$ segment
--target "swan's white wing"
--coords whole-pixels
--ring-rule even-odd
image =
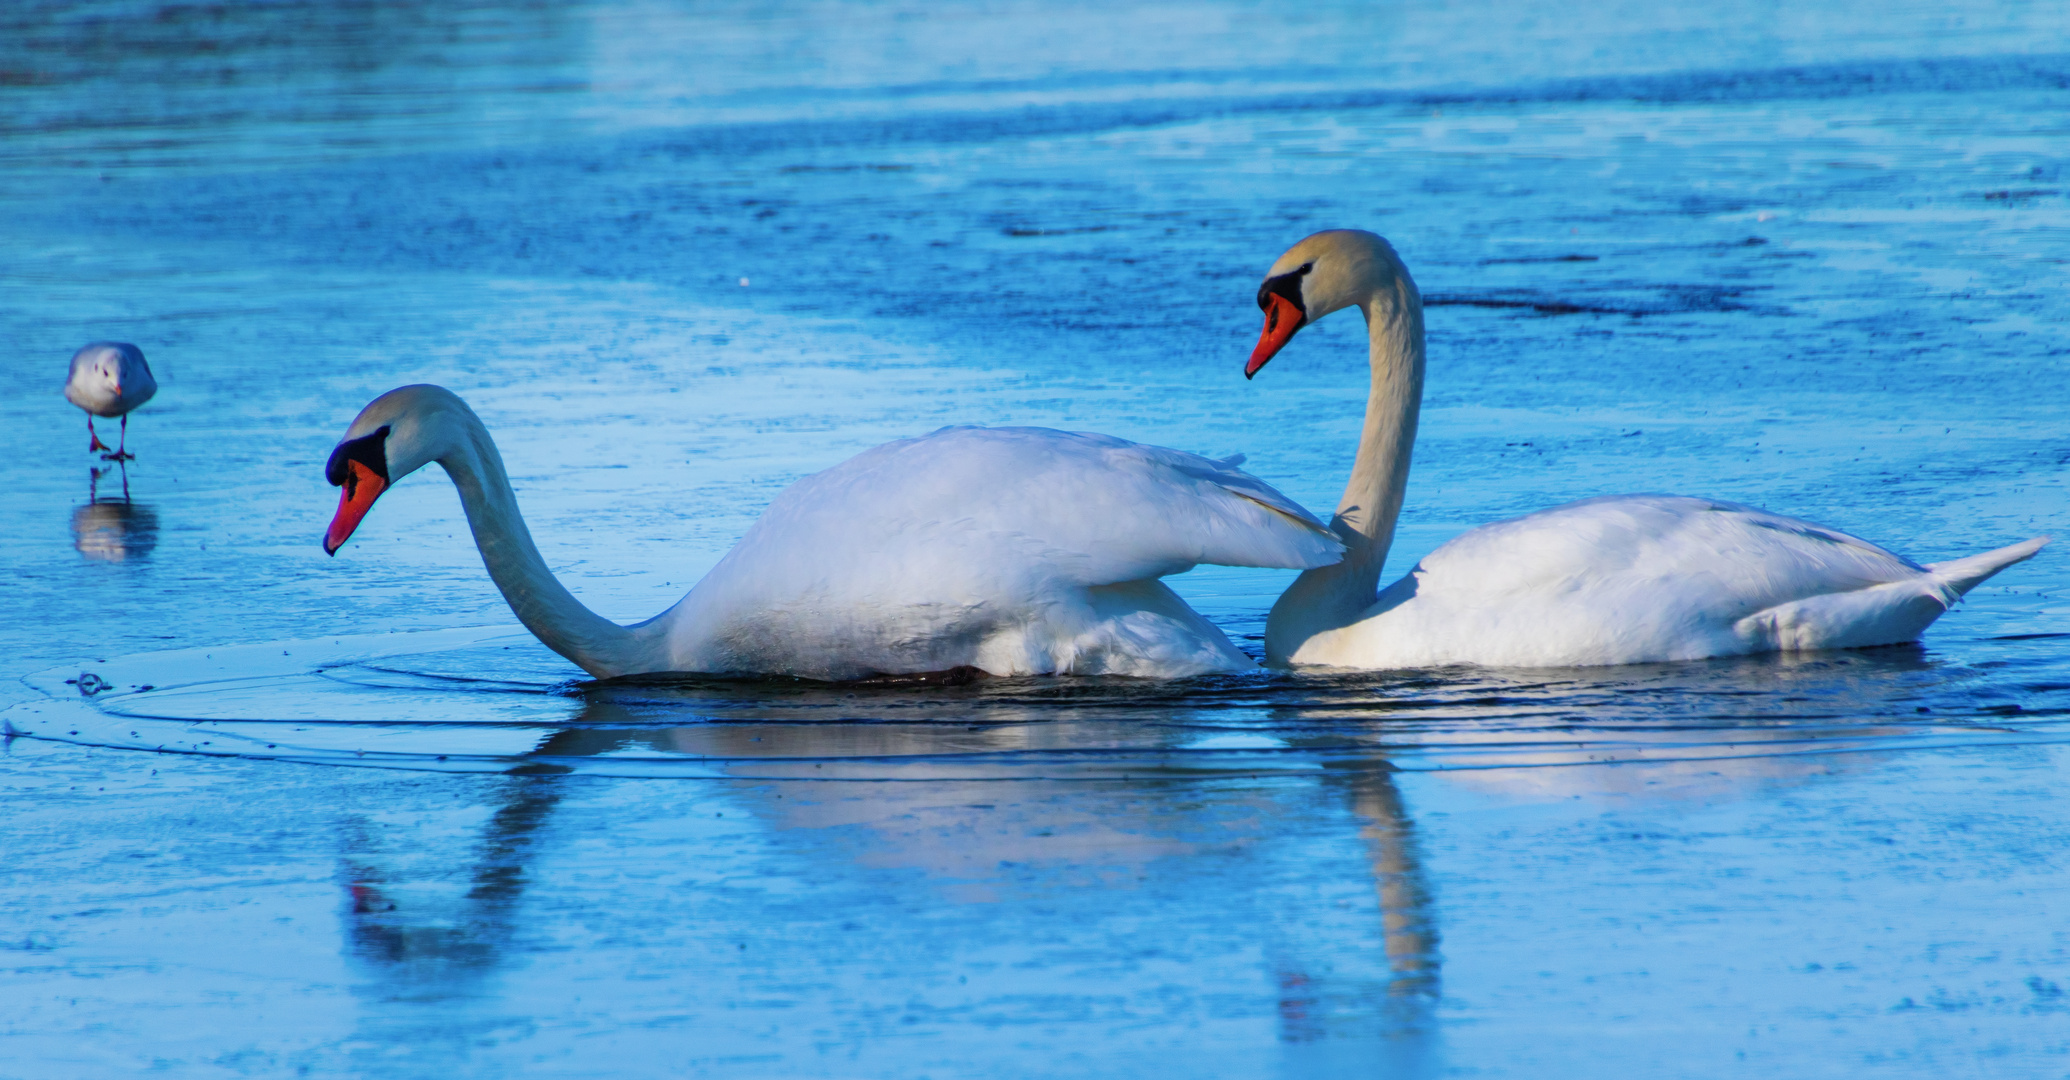
[[[779,496],[750,536],[760,544],[823,536],[853,545],[857,555],[902,557],[911,554],[936,563],[965,554],[991,573],[1018,573],[1008,563],[1039,564],[1042,573],[1090,587],[1164,576],[1201,564],[1295,568],[1329,565],[1341,559],[1343,545],[1324,525],[1274,488],[1224,461],[1099,435],[1034,428],[949,427],[922,437],[885,444],[799,482]]]
[[[1488,600],[1542,594],[1633,592],[1651,595],[1655,604],[1671,603],[1717,610],[1739,609],[1741,615],[1808,596],[1855,590],[1922,575],[1924,567],[1857,537],[1791,518],[1720,500],[1652,495],[1623,495],[1589,499],[1476,528],[1445,544],[1422,561],[1420,570],[1463,592],[1480,594]]]

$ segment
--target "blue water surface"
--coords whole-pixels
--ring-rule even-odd
[[[336,499],[321,466],[358,407],[396,384],[438,381],[467,397],[496,434],[543,554],[583,601],[618,620],[645,619],[680,597],[787,483],[874,444],[952,423],[1038,423],[1229,455],[1317,511],[1335,505],[1365,404],[1362,326],[1348,314],[1315,326],[1248,384],[1257,280],[1284,247],[1320,227],[1366,227],[1394,241],[1429,299],[1430,388],[1392,574],[1471,525],[1623,490],[1708,495],[1802,516],[1935,562],[2070,528],[2070,13],[2060,4],[1190,4],[154,3],[19,4],[0,13],[0,613],[0,1077],[169,1076],[2061,1076],[2070,1073],[2070,563],[2056,546],[1978,589],[1912,647],[1608,669],[1244,675],[1165,684],[1093,678],[855,687],[656,678],[597,684],[514,628],[435,469],[395,488],[335,560],[317,545]],[[100,473],[59,386],[71,351],[102,337],[139,343],[162,385],[129,426],[134,464]],[[1173,585],[1251,649],[1287,573],[1202,568]]]

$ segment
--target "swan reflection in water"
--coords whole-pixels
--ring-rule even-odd
[[[102,496],[99,492],[100,481],[109,468],[91,469],[89,503],[76,507],[70,521],[77,551],[87,559],[117,563],[148,556],[155,547],[159,529],[158,515],[149,504],[135,502],[130,498],[125,465],[116,463],[121,472],[122,497]]]
[[[1355,1060],[1360,1074],[1431,1074],[1439,971],[1435,914],[1406,806],[1385,760],[1337,763],[1320,775],[1237,777],[1147,767],[1129,781],[1072,778],[1065,769],[1009,782],[969,778],[953,760],[969,753],[1037,751],[1055,738],[1053,724],[728,723],[654,727],[651,708],[624,704],[625,687],[591,687],[579,722],[546,738],[535,761],[652,751],[815,764],[862,758],[913,758],[905,783],[795,780],[603,781],[649,785],[641,801],[711,804],[753,822],[754,877],[779,895],[796,888],[821,897],[870,936],[869,952],[897,950],[920,972],[1025,945],[1024,962],[1043,955],[1056,915],[1025,911],[1057,901],[1086,913],[1079,926],[1096,942],[1122,924],[1177,906],[1163,940],[1121,932],[1128,945],[1155,955],[1263,951],[1250,1008],[1275,1026],[1285,1075],[1336,1075]],[[564,843],[600,828],[592,798],[562,800],[595,789],[577,777],[527,775],[496,778],[489,807],[352,821],[344,831],[340,875],[350,952],[366,974],[361,1036],[385,1046],[403,1039],[421,1054],[464,1061],[499,1022],[462,1005],[483,1002],[506,969],[527,963],[535,941],[560,936],[538,920],[617,899],[535,867],[560,860]],[[712,996],[750,1000],[782,998],[799,1028],[870,1026],[839,993],[799,1001],[799,981],[837,986],[875,975],[868,961],[848,959],[853,929],[782,907],[765,913],[779,933],[830,947],[815,969],[680,967],[683,984],[722,985]],[[981,980],[973,960],[971,985],[944,986],[919,974],[903,995],[945,998],[941,1009],[1042,1010],[1028,977],[1054,990],[1054,979],[1000,971],[998,984]],[[684,893],[678,920],[650,910],[639,933],[735,940],[765,916]],[[903,915],[949,908],[1004,934],[933,937],[941,920]],[[1312,842],[1284,846],[1269,841],[1287,820],[1301,821]],[[1202,1020],[1228,986],[1191,987]],[[681,847],[649,851],[660,871],[682,856]],[[712,859],[741,859],[738,847],[714,846]],[[1319,877],[1333,882],[1326,900],[1311,889]],[[688,799],[668,789],[683,782],[697,786]],[[686,1043],[709,1034],[684,1025]]]
[[[1971,672],[1908,648],[1577,672],[1453,672],[1259,681],[1002,680],[961,687],[881,688],[685,679],[620,680],[576,686],[581,712],[511,764],[531,773],[583,773],[586,762],[702,761],[707,779],[666,781],[521,774],[494,778],[489,806],[356,822],[347,832],[341,870],[351,947],[385,1005],[364,1020],[419,1047],[447,1046],[458,1061],[495,1020],[427,1004],[487,1000],[500,973],[529,963],[536,942],[565,937],[570,915],[627,901],[638,884],[609,877],[628,864],[664,874],[706,857],[777,905],[766,910],[726,889],[683,888],[655,910],[588,915],[636,936],[665,933],[677,958],[668,994],[782,1003],[798,1025],[873,1037],[872,991],[837,989],[897,970],[908,994],[954,1016],[970,1010],[1057,1023],[1023,979],[1082,981],[1084,970],[1051,967],[1052,936],[1131,973],[1136,965],[1251,955],[1237,983],[1164,988],[1177,1020],[1232,1015],[1206,999],[1230,993],[1272,1026],[1282,1075],[1436,1075],[1444,1067],[1434,1011],[1442,995],[1441,906],[1400,771],[1494,747],[1505,762],[1559,766],[1467,769],[1424,780],[1507,798],[1708,798],[1818,782],[1881,757],[1794,751],[1906,735],[1917,703],[1962,693]],[[691,804],[748,821],[746,839],[647,841],[599,869],[565,849],[621,830],[604,816],[635,804],[660,820]],[[1080,1001],[1086,1046],[1143,1020],[1124,973]],[[761,930],[796,942],[789,955],[760,943],[735,966],[695,967],[701,938],[726,944]],[[1593,766],[1575,738],[1689,753],[1634,768]],[[992,984],[944,987],[938,976],[1017,949]],[[643,785],[624,799],[561,801],[596,785]],[[606,888],[539,867],[560,862],[606,875]],[[685,1041],[711,1034],[684,1020]],[[778,1039],[761,1050],[806,1053]],[[1101,1024],[1108,1007],[1134,1017]]]

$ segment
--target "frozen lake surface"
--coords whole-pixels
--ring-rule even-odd
[[[1363,329],[1348,315],[1317,325],[1247,384],[1257,279],[1289,242],[1326,226],[1387,234],[1431,300],[1429,397],[1390,577],[1465,527],[1594,494],[1658,490],[1745,502],[1845,529],[1927,561],[2070,529],[2070,14],[2057,4],[1609,5],[868,4],[692,10],[662,3],[153,5],[112,0],[0,12],[0,673],[1,677],[0,1077],[167,1076],[2064,1076],[2070,1065],[2070,563],[2059,544],[1980,588],[1911,647],[1610,669],[1245,675],[1161,684],[1093,678],[885,688],[651,678],[596,684],[511,626],[440,473],[399,485],[335,560],[317,544],[336,501],[321,466],[349,419],[379,391],[430,380],[465,395],[497,435],[543,554],[585,603],[627,622],[672,604],[785,484],[874,444],[952,423],[1037,423],[1228,455],[1319,512],[1335,506],[1364,406]],[[129,432],[137,463],[90,481],[80,414],[58,396],[65,358],[97,337],[138,342],[162,383]],[[1287,573],[1200,569],[1173,585],[1250,648]]]

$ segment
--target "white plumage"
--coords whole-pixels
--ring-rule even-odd
[[[1157,579],[1203,563],[1259,567],[1311,567],[1337,560],[1342,545],[1298,505],[1228,462],[1098,435],[1030,428],[955,427],[878,447],[798,482],[782,493],[728,555],[661,621],[668,624],[674,670],[779,671],[843,679],[877,672],[936,671],[968,666],[1001,675],[1043,673],[1185,675],[1254,665]]]
[[[1178,676],[1255,667],[1254,662],[1157,579],[1202,563],[1297,568],[1321,566],[1342,557],[1342,543],[1296,503],[1226,461],[1099,436],[1032,428],[955,427],[878,447],[786,488],[727,555],[675,607],[637,626],[622,627],[588,611],[556,582],[531,543],[495,445],[462,400],[439,387],[413,385],[385,394],[364,409],[334,453],[326,473],[345,490],[325,546],[335,552],[387,485],[436,460],[456,483],[488,571],[522,621],[549,646],[597,676],[663,671],[794,675],[831,680],[972,668],[999,675],[1054,673]]]

